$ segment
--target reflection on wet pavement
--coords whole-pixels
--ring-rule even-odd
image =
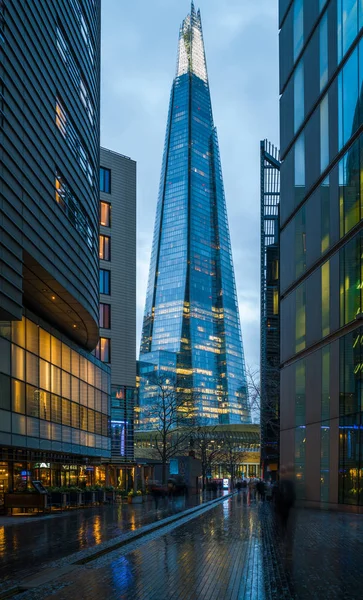
[[[41,520],[22,522],[18,524],[5,525],[0,526],[0,582],[29,575],[46,563],[53,561],[83,549],[97,545],[129,531],[133,531],[143,526],[185,509],[199,504],[203,499],[199,496],[191,496],[187,501],[182,497],[178,497],[171,501],[167,499],[159,501],[159,511],[155,510],[154,504],[151,500],[141,505],[117,504],[92,508],[75,510]],[[212,499],[209,495],[206,500]]]
[[[142,600],[347,600],[359,600],[363,597],[361,579],[361,560],[363,548],[363,520],[362,516],[306,510],[297,513],[294,548],[290,557],[277,531],[274,516],[269,503],[254,503],[250,506],[240,502],[236,496],[183,525],[170,528],[167,533],[155,532],[144,541],[104,556],[58,580],[52,589],[37,591],[36,599],[71,600],[75,597],[90,600],[119,600],[123,599]],[[21,600],[29,600],[35,598],[30,592],[21,596]]]

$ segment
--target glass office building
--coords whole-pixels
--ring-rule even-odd
[[[193,394],[194,414],[207,424],[250,422],[241,331],[217,135],[213,120],[200,13],[196,12],[192,3],[191,12],[183,22],[180,30],[176,76],[172,86],[149,276],[140,353],[140,362],[154,365],[156,373],[174,373],[178,389]],[[153,426],[143,415],[143,406],[147,406],[150,400],[147,376],[143,377],[141,368],[139,396],[141,427]]]
[[[300,497],[311,505],[342,506],[349,505],[357,510],[363,505],[363,478],[362,346],[362,228],[363,86],[363,4],[357,0],[280,0],[281,170],[281,270],[281,464],[293,463]]]

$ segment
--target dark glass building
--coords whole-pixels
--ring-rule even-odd
[[[241,331],[217,135],[213,120],[200,13],[196,13],[192,2],[191,12],[183,22],[180,31],[176,77],[172,86],[153,243],[140,353],[140,362],[154,364],[158,373],[173,372],[175,377],[177,388],[188,393],[193,392],[194,413],[207,424],[250,422]],[[142,427],[153,426],[143,415],[143,407],[150,401],[150,391],[140,366],[140,422]]]
[[[99,261],[98,257],[99,205],[100,6],[92,0],[51,0],[44,2],[14,0],[1,3],[0,36],[0,220],[0,458],[2,471],[8,475],[2,484],[2,489],[25,487],[30,477],[56,485],[88,478],[86,472],[96,474],[97,469],[88,468],[87,463],[109,457],[110,369],[90,354],[98,342],[99,292]]]
[[[357,0],[280,0],[281,170],[281,270],[281,464],[294,464],[299,496],[312,506],[363,506],[362,363],[362,288],[362,215],[363,107],[362,103],[363,5]]]
[[[260,354],[260,413],[261,435],[261,464],[263,476],[276,479],[279,459],[279,418],[280,386],[280,326],[279,303],[279,253],[280,249],[279,236],[280,165],[279,151],[269,142],[265,140],[260,142],[261,192],[261,326],[260,339],[261,343]]]

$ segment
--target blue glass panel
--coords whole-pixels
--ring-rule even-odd
[[[295,0],[293,8],[293,39],[294,61],[295,61],[302,49],[304,41],[304,21],[303,4],[303,0]]]
[[[304,62],[305,61],[301,60],[295,71],[294,76],[294,132],[296,133],[302,123],[304,119]]]

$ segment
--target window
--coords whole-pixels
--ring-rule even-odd
[[[111,308],[110,304],[100,303],[99,310],[99,327],[107,329],[110,329],[111,325],[110,323],[111,319]]]
[[[78,0],[71,0],[72,5],[76,15],[82,36],[86,44],[87,49],[92,63],[93,65],[94,59],[94,51],[92,42],[87,23],[85,19],[81,8],[79,4]]]
[[[111,226],[111,206],[109,203],[101,201],[100,204],[100,223],[102,226],[109,227]]]
[[[299,352],[305,348],[306,342],[305,336],[306,334],[306,311],[305,288],[305,283],[296,288],[296,303],[295,316],[296,320],[295,324],[296,344],[295,351]]]
[[[358,50],[356,48],[338,76],[338,118],[339,150],[344,146],[359,127],[359,113],[358,90]]]
[[[100,283],[99,290],[101,294],[110,295],[110,278],[111,274],[110,270],[100,269],[99,276],[99,281]]]
[[[94,174],[90,159],[85,149],[80,140],[80,138],[63,105],[59,98],[56,98],[56,108],[55,106],[56,123],[57,127],[71,149],[91,185],[93,185],[93,178]]]
[[[358,33],[358,12],[357,8],[358,0],[338,0],[337,3],[338,37],[338,63],[340,62],[353,42]]]
[[[109,363],[111,358],[111,351],[110,344],[111,346],[111,341],[109,338],[105,338],[101,337],[95,350],[95,356],[100,360],[106,363]]]
[[[295,168],[294,172],[295,182],[295,206],[299,205],[303,198],[305,194],[305,142],[304,131],[296,141],[294,148]]]
[[[273,291],[273,313],[274,315],[278,315],[279,311],[279,296],[278,291],[279,290],[275,289]]]
[[[63,210],[70,221],[77,231],[81,233],[82,237],[86,240],[90,249],[93,249],[96,237],[93,228],[92,224],[85,210],[66,182],[62,175],[58,172],[56,172],[55,183],[55,199],[59,206]]]
[[[296,133],[303,121],[304,117],[304,64],[303,60],[301,60],[295,71],[294,76],[294,132]]]
[[[330,262],[328,261],[322,265],[321,270],[321,288],[322,310],[322,336],[324,337],[330,333]]]
[[[349,149],[339,163],[339,202],[340,224],[340,235],[341,237],[350,231],[360,220],[360,156],[359,140],[357,140]]]
[[[99,238],[99,258],[106,261],[110,261],[110,249],[111,241],[109,236],[100,235]]]
[[[354,321],[357,315],[363,311],[361,309],[362,305],[361,299],[362,293],[362,254],[363,248],[362,237],[359,233],[341,249],[339,254],[340,264],[340,327]]]
[[[296,215],[294,220],[295,228],[295,275],[297,279],[300,276],[305,272],[306,268],[306,227],[305,204],[299,211]]]
[[[319,34],[320,52],[320,91],[324,88],[328,81],[328,23],[327,14],[326,12],[321,21],[320,26]]]
[[[323,172],[329,163],[329,102],[328,104],[329,97],[328,92],[321,102],[320,107],[320,162],[321,172]]]
[[[111,193],[111,170],[103,167],[100,167],[100,191],[106,193]]]
[[[329,175],[322,183],[320,187],[321,199],[321,253],[323,253],[329,248],[330,244],[330,196]]]
[[[303,0],[295,0],[293,8],[293,40],[294,60],[295,62],[302,49],[304,39],[303,32],[304,25],[303,4]]]

